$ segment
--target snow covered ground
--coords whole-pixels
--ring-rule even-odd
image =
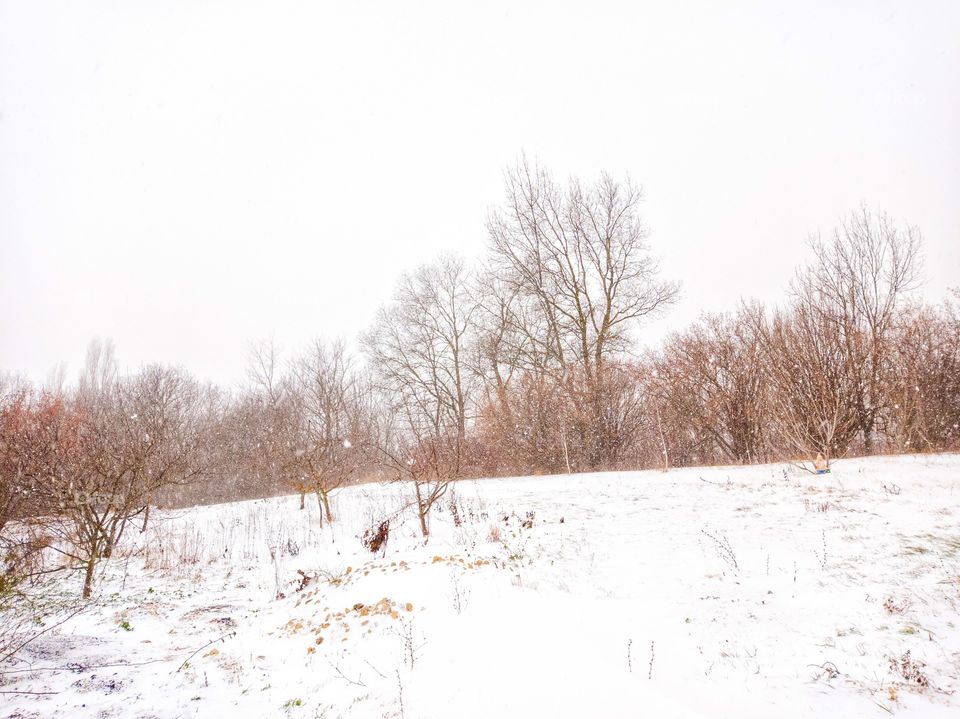
[[[784,465],[466,481],[456,484],[457,525],[448,502],[432,519],[433,536],[424,546],[412,511],[395,518],[383,556],[372,556],[359,539],[366,527],[399,509],[409,496],[403,486],[360,486],[341,492],[334,501],[338,522],[321,530],[315,502],[299,512],[295,496],[163,513],[146,536],[136,536],[103,568],[96,599],[80,614],[34,643],[22,662],[1,667],[0,690],[49,694],[0,694],[1,717],[399,717],[406,719],[465,717],[805,717],[960,717],[960,456],[939,455],[840,461],[831,475],[815,476]],[[79,578],[61,590],[79,592]],[[302,590],[300,570],[313,579]]]

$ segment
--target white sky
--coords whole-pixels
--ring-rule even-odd
[[[919,226],[926,239],[928,294],[937,300],[960,281],[960,10],[958,2],[691,3],[663,2],[303,2],[55,2],[0,0],[0,367],[42,380],[59,361],[76,373],[91,337],[113,337],[121,362],[131,367],[153,360],[182,364],[200,376],[229,384],[242,379],[249,341],[271,335],[288,348],[317,335],[354,337],[388,296],[397,275],[446,249],[477,257],[485,246],[485,216],[502,198],[502,171],[524,149],[559,176],[627,173],[646,188],[645,215],[666,275],[684,282],[684,299],[647,337],[687,323],[703,310],[731,310],[742,295],[778,301],[811,232],[828,229],[862,201]]]

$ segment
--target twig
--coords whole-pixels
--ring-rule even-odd
[[[235,630],[230,632],[226,633],[202,646],[189,655],[177,669],[172,673],[177,673],[187,665],[190,660],[199,652],[213,644],[222,641],[227,638],[235,635]]]
[[[401,617],[400,622],[403,630],[402,633],[394,627],[391,631],[402,640],[404,647],[404,653],[408,666],[412,669],[414,666],[418,651],[426,645],[426,641],[418,645],[414,645],[413,624],[413,620],[407,621]]]
[[[16,653],[35,640],[44,634],[60,626],[79,614],[87,607],[82,606],[60,621],[50,626],[43,629],[30,637],[1,657],[0,658],[0,663],[6,662],[9,658],[13,657]]]
[[[29,668],[0,671],[0,675],[41,672],[46,671],[68,671],[76,673],[87,671],[94,669],[125,667],[137,667],[157,663],[171,661],[168,659],[154,659],[141,662],[131,662],[100,664],[82,665],[78,664],[61,666]]]
[[[721,535],[723,541],[713,534],[701,528],[701,533],[708,537],[714,542],[717,553],[733,570],[734,572],[738,573],[739,569],[736,556],[726,536]]]
[[[339,677],[348,682],[349,684],[362,687],[366,687],[366,684],[362,682],[362,675],[358,676],[358,680],[352,680],[344,674],[337,664],[335,665],[327,659],[328,663],[334,671],[335,670]]]
[[[819,665],[815,664],[809,664],[808,667],[819,669],[827,675],[828,679],[832,679],[841,674],[837,666],[832,661],[826,661]]]
[[[22,695],[55,695],[61,692],[49,691],[37,691],[15,690],[3,690],[5,691],[0,691],[0,695],[7,695],[11,694]]]
[[[651,652],[648,673],[648,680],[652,679],[652,670],[655,656],[654,651],[654,643],[652,640],[651,645]]]
[[[373,665],[368,660],[364,659],[364,662],[368,664],[380,677],[385,679],[388,678]]]
[[[878,702],[872,697],[870,697],[871,701],[878,707],[882,709],[892,715],[893,711],[889,708]]]
[[[400,713],[401,719],[405,719],[404,711],[403,698],[403,690],[402,683],[400,677],[399,671],[397,668],[396,673],[398,683],[399,697]]]
[[[821,566],[822,570],[826,571],[827,561],[827,548],[825,538],[825,530],[822,531],[822,540],[823,552],[822,557],[819,552],[815,548],[813,551],[819,562]]]
[[[807,467],[804,461],[789,461],[786,463],[809,474],[814,475],[816,474],[816,470]]]

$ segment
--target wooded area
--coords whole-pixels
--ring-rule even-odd
[[[809,264],[797,270],[787,297],[775,308],[747,302],[729,314],[709,313],[652,349],[643,342],[642,322],[666,312],[680,292],[679,284],[662,277],[640,213],[641,189],[605,175],[595,182],[562,185],[541,169],[522,162],[508,173],[505,202],[488,218],[488,254],[476,265],[448,255],[403,276],[353,354],[344,340],[320,340],[287,357],[269,343],[252,348],[248,386],[233,392],[199,382],[183,369],[156,365],[120,375],[111,344],[94,342],[78,384],[38,387],[10,375],[0,380],[0,538],[6,587],[44,568],[39,549],[49,548],[86,572],[85,594],[89,594],[95,566],[126,532],[145,531],[152,508],[294,493],[319,502],[325,522],[336,521],[330,498],[342,486],[369,479],[411,482],[422,532],[429,535],[429,512],[456,478],[795,460],[865,454],[956,450],[960,444],[960,294],[933,305],[921,302],[921,233],[860,207],[827,237],[810,240]]]

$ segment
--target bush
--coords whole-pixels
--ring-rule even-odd
[[[362,543],[370,552],[375,554],[382,549],[385,554],[385,546],[389,538],[390,524],[388,519],[378,523],[376,527],[372,526],[365,531],[362,538]]]

